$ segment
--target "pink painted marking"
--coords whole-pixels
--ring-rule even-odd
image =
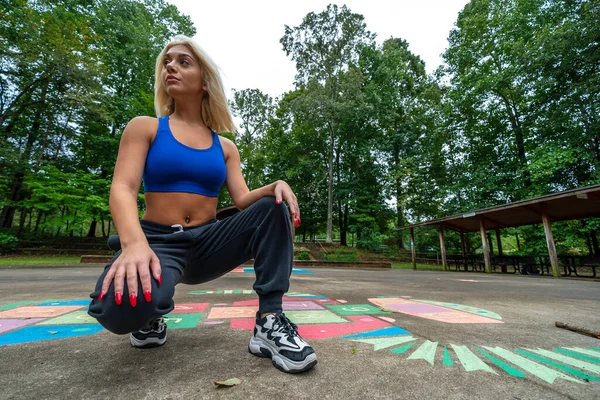
[[[386,310],[398,312],[405,314],[438,321],[448,323],[492,324],[497,323],[503,323],[505,322],[493,319],[460,311],[438,306],[427,305],[427,307],[422,307],[425,304],[401,298],[370,298],[370,302]]]
[[[337,301],[332,299],[315,299],[315,301],[321,304],[332,305],[336,305],[341,304]]]
[[[0,333],[8,331],[14,329],[39,322],[44,320],[44,318],[32,318],[30,319],[6,319],[0,320]]]
[[[379,318],[387,322],[388,322],[392,323],[396,321],[395,319],[387,317],[383,317],[379,316]]]
[[[205,312],[208,307],[209,303],[176,303],[175,308],[172,312],[174,314],[199,313]]]
[[[254,307],[226,307],[212,308],[209,315],[208,314],[208,319],[219,319],[240,318],[244,318],[255,317],[256,313],[258,310],[258,306]]]
[[[391,326],[391,325],[376,318],[367,317],[359,315],[347,316],[347,318],[354,322],[350,323],[320,324],[313,324],[301,325],[297,328],[301,336],[306,339],[312,339],[316,340],[343,335],[347,335],[361,332],[379,329]],[[230,328],[245,330],[254,330],[255,320],[253,317],[252,319],[240,319],[230,321]]]
[[[203,323],[206,325],[215,325],[224,323],[224,321],[208,321]]]
[[[26,307],[21,307],[0,312],[0,319],[5,318],[20,318],[53,317],[63,315],[82,308],[85,306],[28,306]]]

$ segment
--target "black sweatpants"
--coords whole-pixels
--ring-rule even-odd
[[[150,246],[159,258],[162,271],[162,285],[152,278],[151,302],[147,302],[140,294],[135,308],[129,304],[129,294],[126,283],[121,305],[116,305],[113,282],[101,301],[98,300],[103,280],[111,265],[121,255],[121,246],[117,236],[111,237],[108,245],[117,252],[98,280],[95,291],[90,295],[92,299],[88,313],[108,330],[118,334],[134,332],[147,327],[152,320],[173,310],[175,285],[179,283],[197,284],[216,279],[254,257],[256,280],[253,286],[259,297],[259,313],[281,311],[283,294],[288,290],[293,258],[293,245],[288,207],[284,203],[276,204],[274,197],[264,197],[239,213],[222,220],[213,220],[196,227],[179,228],[141,220],[141,225]],[[142,290],[138,278],[139,294]]]

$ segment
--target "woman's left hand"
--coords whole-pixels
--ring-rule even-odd
[[[296,196],[290,187],[285,181],[280,180],[275,183],[274,192],[277,204],[281,204],[282,200],[287,202],[291,213],[292,213],[293,218],[296,229],[301,224],[300,213]]]

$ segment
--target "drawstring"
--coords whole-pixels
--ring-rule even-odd
[[[181,224],[174,224],[170,226],[173,228],[177,228],[178,230],[172,233],[177,233],[184,232],[183,227]]]

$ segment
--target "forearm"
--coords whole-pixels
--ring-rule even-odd
[[[235,205],[238,209],[242,210],[248,207],[260,199],[264,197],[270,196],[274,196],[274,189],[277,182],[272,183],[267,185],[260,188],[255,189],[242,196],[238,203]]]
[[[128,187],[121,185],[113,185],[111,188],[109,205],[114,223],[116,228],[123,248],[133,244],[147,242],[143,231],[139,222],[139,217],[137,203],[137,194]]]

